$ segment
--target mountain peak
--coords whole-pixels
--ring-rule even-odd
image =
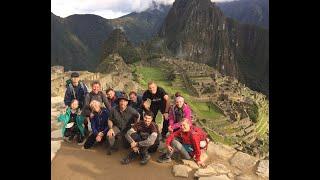
[[[265,75],[268,74],[268,68],[266,65],[268,61],[268,54],[263,52],[268,52],[268,33],[255,26],[242,25],[231,19],[225,17],[220,8],[209,0],[176,0],[170,10],[159,32],[159,36],[165,39],[166,45],[170,52],[177,57],[184,58],[189,60],[207,64],[219,70],[222,74],[234,77],[256,90],[268,92],[268,77]]]

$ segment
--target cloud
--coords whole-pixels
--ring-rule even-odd
[[[95,14],[103,17],[109,19],[116,18],[132,12],[140,12],[145,10],[152,6],[153,1],[159,4],[163,4],[168,5],[172,4],[175,0],[51,0],[51,12],[59,16],[64,17],[74,14]],[[210,0],[218,2],[222,1],[229,1],[227,0]]]

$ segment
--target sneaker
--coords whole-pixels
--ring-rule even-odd
[[[143,154],[142,155],[142,160],[140,162],[141,165],[146,165],[150,159],[152,157],[147,153]]]
[[[77,144],[80,145],[84,145],[84,138],[81,136],[79,136],[77,140]]]
[[[157,162],[162,163],[168,163],[172,161],[170,157],[169,157],[165,154],[161,155],[157,160]]]
[[[137,157],[137,154],[133,152],[130,152],[127,157],[123,158],[120,162],[122,163],[120,164],[128,164]]]
[[[70,136],[69,139],[70,142],[72,142],[74,138],[74,136]]]

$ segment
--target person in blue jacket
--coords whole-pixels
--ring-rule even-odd
[[[68,79],[66,82],[66,89],[64,99],[65,108],[70,107],[72,99],[77,99],[79,103],[79,108],[82,109],[84,104],[85,97],[88,92],[87,86],[86,86],[84,82],[80,81],[80,77],[79,79],[80,74],[77,72],[73,72],[71,75],[71,79]]]
[[[124,94],[125,94],[125,92],[119,91],[117,91],[112,88],[108,88],[106,91],[106,96],[109,103],[113,108],[118,105],[118,98]]]
[[[109,129],[108,130],[108,126],[109,110],[106,108],[102,107],[102,103],[96,100],[94,100],[90,102],[90,108],[95,112],[93,117],[91,121],[92,134],[89,136],[84,144],[84,149],[88,149],[91,148],[97,141],[97,143],[106,142],[106,136]]]

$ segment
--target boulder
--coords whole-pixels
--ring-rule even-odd
[[[51,111],[51,118],[55,117],[55,120],[61,113],[58,111]]]
[[[229,146],[221,144],[219,144],[209,143],[207,152],[209,156],[216,156],[224,160],[229,160],[237,151],[233,148]]]
[[[260,160],[260,161],[257,167],[256,174],[264,178],[269,178],[269,160]]]
[[[230,172],[230,171],[225,165],[216,163],[213,163],[208,166],[210,166],[219,174],[226,174]]]
[[[63,97],[58,96],[56,97],[51,97],[51,104],[58,104],[63,103],[64,99]]]
[[[195,161],[191,160],[187,160],[183,159],[182,162],[183,160],[183,164],[188,166],[192,168],[193,169],[199,169],[199,167]]]
[[[57,129],[59,130],[52,131],[51,134],[51,138],[55,138],[54,139],[58,138],[62,138],[62,133],[61,129]]]
[[[228,173],[227,176],[232,179],[234,178],[234,174],[232,173]]]
[[[204,177],[200,177],[199,180],[231,180],[225,175],[220,175],[218,176],[212,176]]]
[[[174,164],[173,169],[174,176],[183,177],[188,177],[188,173],[193,170],[189,167],[185,165],[175,165]]]
[[[61,141],[51,141],[51,162],[55,156],[57,151],[60,149],[61,145]]]
[[[256,157],[254,157],[242,152],[237,152],[234,156],[230,161],[230,164],[235,167],[239,168],[241,170],[247,170],[253,168],[256,164],[258,160]]]
[[[204,177],[213,175],[217,175],[218,174],[216,170],[212,167],[210,166],[206,166],[208,167],[201,169],[203,168],[198,169],[195,173],[194,176],[197,177]]]
[[[243,174],[243,175],[238,176],[237,175],[236,180],[256,180],[261,179],[254,175]]]

